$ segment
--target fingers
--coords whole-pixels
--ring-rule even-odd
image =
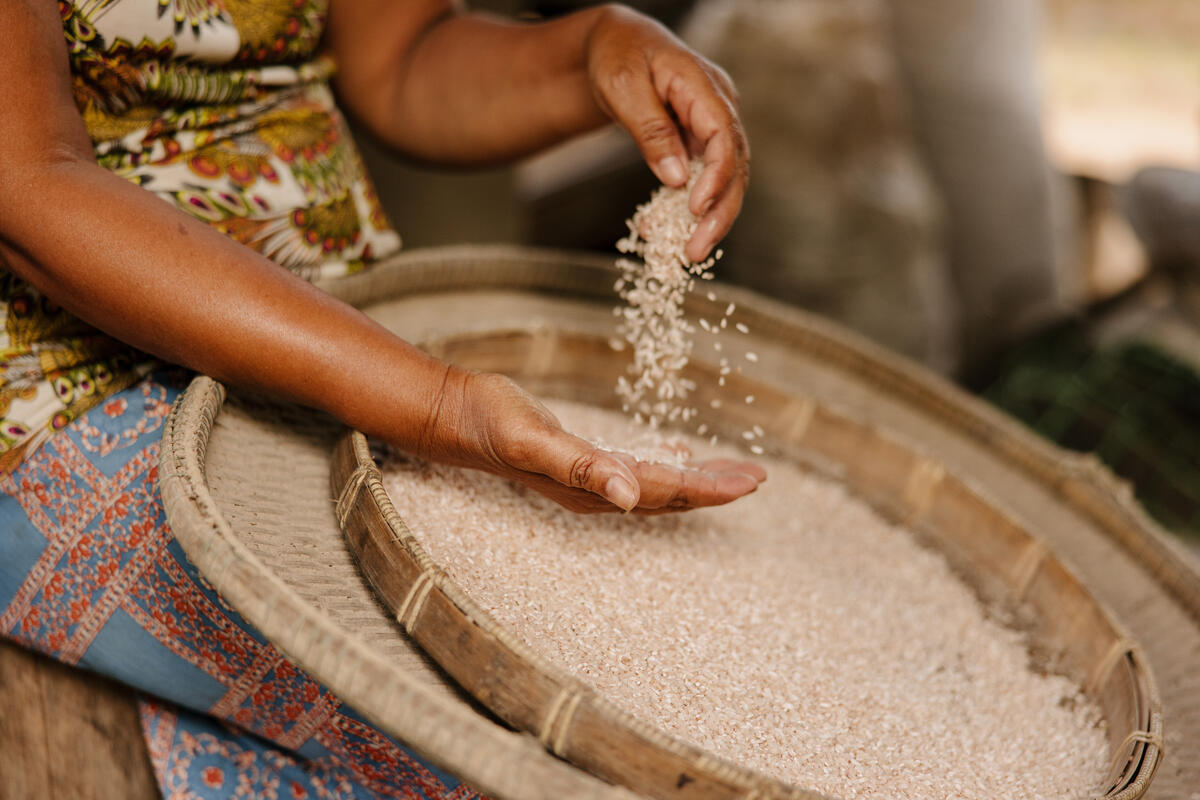
[[[718,242],[728,233],[740,212],[745,192],[745,182],[740,180],[728,186],[720,197],[699,222],[685,249],[685,255],[690,261],[698,263],[705,260]]]
[[[684,185],[688,178],[688,154],[677,126],[654,87],[649,66],[641,52],[635,51],[621,55],[623,63],[616,65],[604,65],[597,80],[598,99],[602,107],[630,133],[647,163],[660,181],[666,185],[676,187]]]
[[[547,430],[530,452],[519,480],[571,510],[580,513],[597,513],[621,511],[641,513],[664,513],[725,504],[755,491],[766,478],[766,471],[757,465],[732,459],[713,459],[687,469],[659,463],[637,461],[630,455],[601,450],[584,440],[560,430]]]
[[[545,496],[572,512],[583,514],[614,513],[626,511],[603,497],[582,489],[572,488],[546,476],[532,473],[528,473],[516,479],[521,483]]]
[[[754,475],[737,467],[749,467],[734,461],[719,469],[681,469],[667,465],[639,462],[634,470],[641,486],[641,498],[637,510],[640,514],[667,511],[677,511],[724,504],[754,492],[765,477],[765,472],[757,468]]]
[[[571,510],[583,513],[620,511],[643,513],[658,513],[721,505],[752,493],[766,478],[766,471],[757,465],[732,459],[714,459],[689,468],[681,468],[667,464],[637,461],[627,454],[606,451],[560,429],[547,429],[525,468],[541,474],[525,482]],[[547,485],[543,479],[549,479],[555,485]]]
[[[602,109],[629,131],[651,169],[664,184],[677,187],[687,182],[689,154],[704,154],[705,169],[690,198],[691,211],[705,220],[717,219],[709,247],[725,234],[741,204],[748,169],[749,151],[737,112],[738,94],[727,73],[695,54],[659,24],[627,10],[610,9],[589,39],[589,67],[594,93]],[[716,217],[710,214],[724,200]]]
[[[467,456],[445,460],[491,471],[539,491],[572,511],[591,513],[621,510],[655,513],[724,504],[754,491],[767,475],[759,466],[731,459],[714,459],[687,469],[656,463],[638,462],[630,455],[602,450],[583,439],[566,432],[547,408],[507,378],[495,374],[472,373],[464,391],[468,413],[461,414],[459,432],[474,430]]]
[[[544,475],[527,474],[518,480],[573,512],[589,514],[628,511],[641,515],[654,515],[680,512],[698,508],[725,504],[753,492],[766,477],[765,471],[753,464],[726,459],[706,462],[698,468],[680,469],[669,465],[637,462],[624,454],[603,453],[632,464],[640,489],[638,504],[631,509],[621,507],[603,496],[584,489],[571,487]]]
[[[702,261],[728,232],[740,211],[748,183],[750,154],[749,146],[736,111],[736,95],[727,94],[721,86],[722,81],[729,81],[723,72],[711,66],[706,70],[696,63],[689,70],[700,75],[690,80],[680,80],[669,83],[668,102],[679,114],[680,122],[693,148],[702,148],[704,168],[693,189],[689,201],[689,209],[701,219],[685,252],[692,262]]]
[[[635,95],[639,104],[652,105],[656,111],[666,116],[668,107],[674,114],[674,121],[670,117],[672,149],[686,143],[686,153],[702,156],[704,167],[691,192],[688,209],[700,219],[686,252],[692,262],[701,262],[728,232],[740,211],[748,183],[750,154],[748,143],[737,112],[737,94],[727,74],[679,46],[653,55],[647,61],[649,72],[643,79],[654,84],[648,96],[644,85]],[[657,164],[655,151],[639,138],[639,131],[622,121],[637,141],[652,168]],[[613,112],[622,113],[620,99],[612,105]],[[664,179],[668,185],[681,185]]]
[[[641,497],[640,482],[628,465],[614,454],[600,449],[585,440],[558,429],[547,429],[522,467],[551,479],[564,487],[581,490],[600,497],[623,511],[629,511],[638,506]]]
[[[766,470],[757,464],[750,462],[726,458],[717,458],[691,465],[692,468],[711,472],[721,472],[730,471],[743,473],[753,476],[760,483],[765,481],[767,477]]]

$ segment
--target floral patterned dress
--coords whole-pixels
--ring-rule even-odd
[[[0,634],[67,663],[97,671],[139,689],[147,748],[164,796],[174,798],[377,798],[469,800],[477,794],[376,729],[286,658],[228,605],[188,561],[169,529],[155,484],[161,423],[188,376],[159,364],[69,315],[0,266]],[[318,54],[326,0],[59,0],[76,97],[100,164],[306,278],[347,274],[399,248],[327,86],[335,64]]]
[[[318,52],[327,0],[60,0],[59,5],[72,72],[74,92],[100,164],[287,268],[309,278],[343,275],[398,249],[401,243],[386,219],[327,83],[336,66]],[[153,362],[75,319],[6,270],[0,272],[0,470],[10,471],[27,452],[107,396],[134,383],[152,368]]]

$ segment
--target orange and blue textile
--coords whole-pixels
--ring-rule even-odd
[[[188,561],[168,527],[156,487],[157,459],[162,425],[186,378],[183,372],[159,372],[115,394],[65,427],[0,479],[0,634],[62,661],[103,674],[143,691],[142,717],[149,750],[165,798],[384,798],[468,800],[478,795],[376,729],[292,663],[233,611]]]

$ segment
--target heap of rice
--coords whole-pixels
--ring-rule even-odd
[[[385,483],[403,518],[438,563],[486,610],[542,657],[586,681],[628,712],[693,744],[796,785],[844,798],[1084,798],[1092,795],[1106,768],[1106,740],[1097,707],[1064,677],[1036,673],[1021,635],[994,621],[940,555],[919,546],[906,530],[888,523],[837,483],[805,472],[786,462],[766,460],[771,477],[756,494],[729,506],[661,517],[573,515],[535,493],[486,474],[395,457],[384,467]],[[620,443],[636,436],[636,427],[615,411],[551,402],[566,428],[595,440]],[[738,456],[731,448],[716,449],[699,439],[686,440],[698,457]]]

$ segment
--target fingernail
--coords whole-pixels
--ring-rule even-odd
[[[613,476],[607,482],[605,488],[605,495],[607,499],[625,511],[631,511],[637,503],[637,496],[634,488],[628,480],[620,476]]]
[[[700,212],[698,216],[703,217],[710,211],[713,206],[715,202],[715,198],[709,197],[711,198],[706,199],[702,205]]]
[[[661,160],[658,164],[658,172],[667,184],[673,186],[677,186],[686,182],[687,178],[687,172],[682,162],[678,157],[671,156]]]

